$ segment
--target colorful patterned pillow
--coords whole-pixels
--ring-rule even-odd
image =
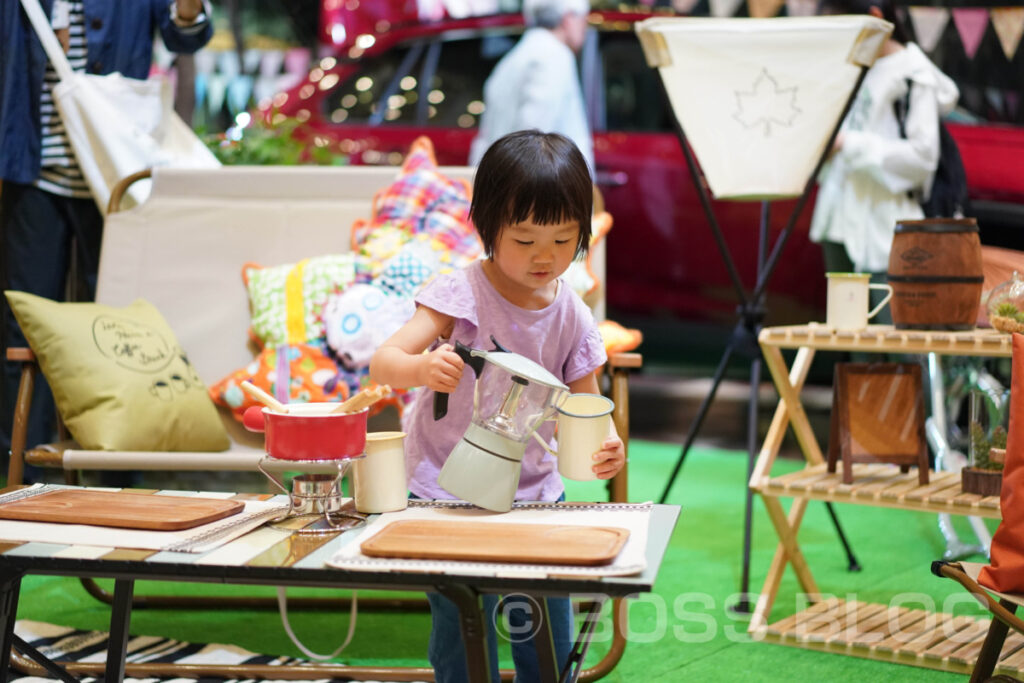
[[[251,311],[251,332],[261,345],[274,346],[287,343],[308,343],[323,337],[322,309],[330,294],[345,288],[356,279],[359,259],[358,255],[348,253],[309,258],[298,263],[267,267],[249,263],[243,266],[242,273],[249,295]]]
[[[415,303],[411,297],[398,296],[372,284],[354,284],[342,292],[331,296],[323,311],[328,345],[343,366],[353,370],[368,368],[372,355],[380,345],[410,319],[415,311]]]
[[[272,348],[264,348],[252,362],[240,369],[235,371],[209,388],[209,394],[215,403],[229,409],[237,420],[241,421],[245,409],[258,403],[241,389],[241,382],[247,380],[284,402],[298,403],[344,401],[350,394],[349,384],[340,377],[338,366],[322,346],[311,344],[285,344]]]
[[[424,234],[437,239],[448,249],[468,258],[476,258],[483,249],[469,218],[471,187],[467,181],[449,178],[438,171],[432,143],[428,137],[423,136],[414,141],[395,181],[375,195],[371,217],[368,222],[357,222],[352,229],[352,250],[356,251],[371,238],[380,226],[387,224],[397,227],[414,236]]]

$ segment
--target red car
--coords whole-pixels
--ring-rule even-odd
[[[594,11],[590,18],[593,30],[580,56],[582,79],[595,139],[597,181],[616,224],[608,237],[607,296],[610,316],[623,321],[659,319],[729,323],[735,321],[737,298],[694,189],[655,70],[647,66],[632,24],[652,15],[648,12]],[[434,143],[440,164],[465,164],[481,111],[483,80],[523,31],[520,15],[497,15],[422,21],[415,17],[416,2],[362,3],[350,12],[339,3],[322,17],[323,41],[333,43],[335,56],[323,58],[303,83],[260,106],[300,119],[320,144],[336,141],[356,164],[398,164],[416,136],[428,135]],[[966,166],[972,199],[984,231],[1005,235],[1024,228],[1024,130],[1021,126],[951,124]],[[809,203],[802,213],[767,289],[768,324],[796,323],[823,317],[825,279],[819,247],[806,238],[812,209]],[[713,203],[729,249],[748,290],[755,282],[760,204],[722,201]],[[771,204],[770,247],[794,206],[794,200]]]

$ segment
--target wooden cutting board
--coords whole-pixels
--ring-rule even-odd
[[[398,520],[389,524],[381,531],[360,545],[362,552],[367,556],[416,559],[435,559],[538,564],[583,565],[591,566],[608,564],[617,556],[629,535],[629,530],[620,528],[567,525],[493,523],[457,521]]]
[[[100,491],[68,489],[45,493],[0,505],[0,518],[27,521],[68,523],[150,530],[177,530],[191,528],[235,514],[244,508],[243,501],[143,494],[120,491]]]

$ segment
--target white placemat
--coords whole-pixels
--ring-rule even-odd
[[[287,511],[289,507],[277,501],[256,501],[246,500],[244,510],[234,515],[189,529],[173,531],[156,531],[74,524],[50,523],[9,520],[0,520],[0,540],[45,543],[74,546],[94,546],[194,553],[206,552],[244,534]],[[37,484],[0,496],[0,504],[68,487]],[[174,493],[189,494],[184,492],[161,492],[169,494]],[[220,497],[215,493],[209,497]]]
[[[637,574],[646,569],[645,550],[652,503],[579,504],[575,503],[519,503],[508,513],[494,513],[465,503],[437,501],[410,501],[409,507],[403,511],[381,514],[357,537],[337,551],[326,563],[332,566],[344,569],[364,571],[422,572],[486,576],[527,577],[572,576],[584,577],[623,576]],[[361,544],[381,531],[390,523],[398,520],[459,520],[494,523],[496,533],[500,533],[500,524],[549,524],[620,527],[629,530],[630,534],[622,550],[610,564],[601,566],[552,565],[368,557],[361,552]]]

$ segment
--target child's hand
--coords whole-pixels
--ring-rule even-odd
[[[454,352],[452,344],[444,344],[425,356],[425,362],[422,369],[422,380],[420,384],[437,392],[450,393],[457,387],[463,371],[464,363],[461,357]]]
[[[592,456],[595,462],[592,468],[599,479],[610,479],[621,470],[625,463],[624,444],[618,436],[609,436],[602,444],[601,449]]]

